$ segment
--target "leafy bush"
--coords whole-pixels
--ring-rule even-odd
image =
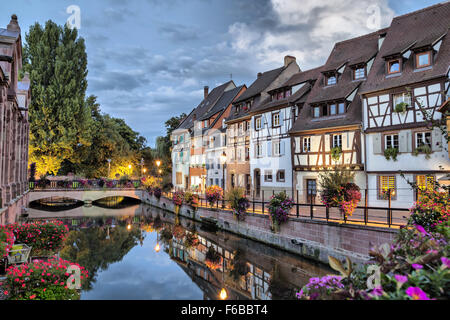
[[[248,200],[245,196],[245,194],[244,189],[240,188],[232,188],[232,189],[228,191],[226,196],[226,200],[229,201],[230,205],[233,210],[234,215],[236,216],[238,220],[242,220],[245,218],[245,214],[250,205],[249,201]]]
[[[341,147],[333,147],[331,150],[331,157],[334,161],[338,162],[342,154],[342,150]]]
[[[79,265],[59,258],[53,258],[47,262],[40,260],[36,260],[30,263],[19,265],[13,265],[7,269],[6,279],[3,285],[5,294],[9,300],[36,299],[49,299],[53,300],[74,299],[79,299],[79,293],[74,289],[67,288],[67,281],[71,275],[67,272],[67,268],[72,265],[78,266],[81,272],[80,279],[81,283],[85,282],[88,277],[88,271]]]
[[[7,256],[11,249],[14,243],[14,235],[10,228],[6,226],[0,226],[0,259],[1,259]]]
[[[386,160],[390,160],[392,158],[393,161],[397,161],[398,149],[396,148],[386,148],[384,152],[384,153]]]
[[[17,224],[7,225],[14,234],[16,238],[16,243],[22,243],[32,247],[32,255],[51,255],[61,249],[69,231],[67,226],[61,221],[56,220],[54,221],[37,221],[21,225]]]
[[[195,194],[191,192],[187,191],[184,195],[184,202],[189,205],[194,207],[197,206],[198,206],[199,199],[198,195]]]
[[[223,190],[221,187],[214,185],[206,188],[206,198],[209,203],[211,207],[220,200],[222,199],[223,195]]]
[[[198,247],[199,241],[198,237],[196,233],[187,233],[185,238],[184,245],[187,249],[192,248]]]
[[[423,191],[419,191],[419,199],[411,209],[411,215],[412,223],[424,227],[428,231],[434,231],[437,225],[447,222],[450,214],[450,202],[449,197],[447,192],[441,192],[433,190],[431,191],[425,190]]]
[[[279,225],[287,221],[289,213],[292,208],[294,204],[293,200],[289,198],[284,191],[279,193],[272,196],[268,205],[269,214],[271,219],[272,223]]]
[[[404,102],[399,102],[401,103],[396,104],[394,110],[394,112],[398,113],[402,113],[406,112],[408,105],[408,104]]]

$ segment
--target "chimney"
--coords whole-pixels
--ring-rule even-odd
[[[210,87],[206,86],[204,88],[204,98],[206,99],[209,93],[209,88]]]
[[[18,21],[17,15],[13,14],[11,17],[11,20],[7,27],[7,30],[12,31],[16,31],[20,33],[21,30],[19,26]]]
[[[259,78],[263,75],[262,74],[260,71],[257,75],[257,78]]]
[[[296,61],[296,58],[292,56],[290,56],[288,55],[284,57],[284,67],[286,67],[291,63]]]

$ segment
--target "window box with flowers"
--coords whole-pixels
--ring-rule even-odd
[[[409,107],[408,103],[404,102],[399,102],[401,103],[397,103],[394,108],[394,112],[397,113],[402,113],[402,114],[406,112],[407,110],[408,105]]]
[[[206,199],[212,208],[217,202],[223,198],[223,190],[221,187],[215,185],[208,187],[206,190]]]
[[[386,160],[388,160],[392,159],[393,161],[397,161],[398,150],[399,149],[390,147],[391,148],[386,148],[384,152],[384,157],[385,155]]]
[[[245,197],[245,193],[244,189],[240,188],[233,188],[227,193],[227,197],[226,195],[227,200],[230,204],[231,208],[233,211],[233,215],[236,220],[245,220],[245,215],[247,210],[250,206],[249,200]]]
[[[184,197],[184,192],[180,191],[176,191],[172,196],[172,200],[175,206],[175,214],[179,214],[180,208],[183,203]]]
[[[341,147],[337,146],[331,149],[331,157],[335,162],[339,161],[339,158],[340,160],[342,154],[342,150]]]

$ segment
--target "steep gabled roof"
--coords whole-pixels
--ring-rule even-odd
[[[214,108],[215,105],[227,89],[236,87],[233,81],[229,81],[213,89],[203,101],[192,111],[178,127],[177,129],[189,129],[193,127],[194,123],[194,119],[199,120],[205,114]]]
[[[449,69],[450,53],[450,36],[447,34],[450,26],[450,2],[442,3],[394,18],[389,28],[379,53],[375,61],[367,80],[361,89],[361,93],[367,93],[397,87],[441,77],[446,75]],[[405,52],[409,50],[415,50],[423,48],[430,48],[442,39],[441,44],[432,66],[421,70],[415,70],[415,55],[411,53],[408,59],[403,59],[402,70],[400,74],[392,75],[387,76],[386,65],[386,59],[393,57],[399,57]]]
[[[281,73],[286,67],[283,66],[279,68],[268,71],[261,74],[239,98],[236,102],[241,102],[258,95],[266,89]]]
[[[219,113],[223,112],[233,101],[245,85],[241,85],[241,86],[225,91],[219,99],[212,109],[205,113],[200,119],[201,120],[205,120],[210,118],[216,114]]]

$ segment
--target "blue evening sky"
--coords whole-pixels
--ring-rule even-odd
[[[252,83],[258,72],[280,67],[286,54],[295,55],[301,69],[306,70],[324,63],[335,42],[364,34],[389,25],[392,17],[423,8],[440,2],[428,0],[229,0],[23,0],[2,1],[0,16],[0,27],[5,28],[14,12],[18,16],[23,38],[31,25],[37,22],[43,24],[49,19],[63,25],[70,16],[65,10],[71,5],[79,6],[81,14],[81,24],[80,35],[86,39],[89,64],[89,81],[88,94],[96,95],[103,111],[126,120],[132,128],[147,138],[149,145],[153,145],[157,136],[165,134],[164,121],[183,112],[188,113],[202,101],[203,86],[207,85],[212,88],[232,78],[237,85]],[[379,12],[379,19],[374,18],[374,12]]]

